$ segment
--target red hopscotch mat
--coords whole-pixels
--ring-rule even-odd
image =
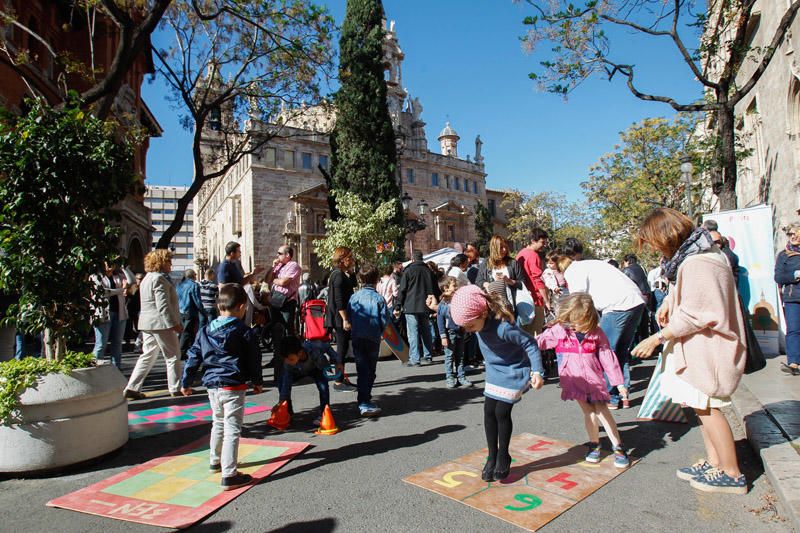
[[[253,484],[230,491],[223,491],[220,486],[220,474],[209,473],[208,437],[206,437],[163,456],[152,460],[85,488],[50,501],[45,505],[121,520],[169,528],[186,528],[203,519],[279,469],[305,449],[310,444],[301,442],[272,441],[256,439],[240,439],[239,471],[253,476],[256,480]]]

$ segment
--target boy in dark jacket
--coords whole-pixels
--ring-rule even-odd
[[[467,386],[473,385],[466,376],[464,365],[464,355],[466,334],[463,328],[454,323],[450,312],[450,302],[458,287],[458,280],[451,276],[444,276],[439,282],[439,287],[441,291],[441,301],[438,305],[437,318],[438,328],[444,352],[444,361],[446,386],[451,389],[458,385]]]
[[[291,395],[293,383],[305,377],[313,378],[319,393],[320,407],[320,415],[314,420],[313,425],[318,426],[325,408],[330,402],[330,394],[329,381],[338,377],[337,375],[325,375],[326,369],[335,369],[338,365],[338,355],[328,342],[320,341],[304,341],[294,336],[287,336],[281,339],[279,353],[283,360],[283,364],[277,381],[279,393],[279,403],[287,400],[289,407],[289,413],[293,414]]]
[[[248,381],[252,382],[255,394],[263,392],[259,349],[257,336],[243,321],[247,306],[247,294],[238,284],[227,283],[220,286],[217,306],[221,314],[199,332],[193,345],[188,352],[188,360],[184,369],[181,391],[185,397],[191,395],[195,376],[201,365],[206,369],[201,382],[208,390],[209,402],[214,415],[210,440],[210,471],[222,473],[221,485],[224,490],[232,490],[250,483],[254,480],[250,475],[237,472],[238,450],[244,412],[246,390]]]

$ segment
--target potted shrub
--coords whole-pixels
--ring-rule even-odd
[[[67,343],[81,338],[89,330],[95,307],[105,304],[102,290],[89,278],[116,255],[119,232],[113,207],[134,187],[131,144],[118,136],[119,126],[84,113],[74,100],[57,109],[31,99],[29,112],[22,116],[0,115],[0,290],[19,296],[18,302],[10,306],[4,321],[29,333],[44,332],[45,361],[32,358],[0,364],[0,472],[29,472],[56,468],[98,457],[123,445],[127,440],[127,404],[121,399],[126,380],[113,365],[95,366],[91,356],[66,352]]]

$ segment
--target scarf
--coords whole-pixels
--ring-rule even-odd
[[[796,245],[792,245],[791,243],[787,243],[786,247],[787,255],[789,256],[800,255],[800,246]]]
[[[672,283],[676,282],[678,268],[687,257],[708,251],[714,244],[709,232],[703,226],[695,229],[685,241],[681,245],[674,255],[670,259],[662,261],[662,267],[664,276]]]

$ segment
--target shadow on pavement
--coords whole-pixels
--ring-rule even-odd
[[[322,519],[291,523],[276,529],[269,530],[267,533],[305,533],[309,532],[322,533],[326,533],[334,531],[337,525],[337,522],[335,518],[325,518]]]
[[[229,531],[233,528],[233,523],[229,521],[218,521],[220,522],[201,523],[185,530],[185,531],[193,533],[219,533]]]
[[[303,454],[303,459],[314,459],[313,462],[303,464],[296,467],[281,471],[270,476],[270,480],[276,480],[297,475],[314,469],[319,466],[335,464],[363,457],[380,455],[404,448],[413,448],[434,440],[443,434],[459,431],[466,428],[462,425],[446,425],[428,430],[422,433],[388,437],[369,441],[356,443],[332,449],[315,451]]]

